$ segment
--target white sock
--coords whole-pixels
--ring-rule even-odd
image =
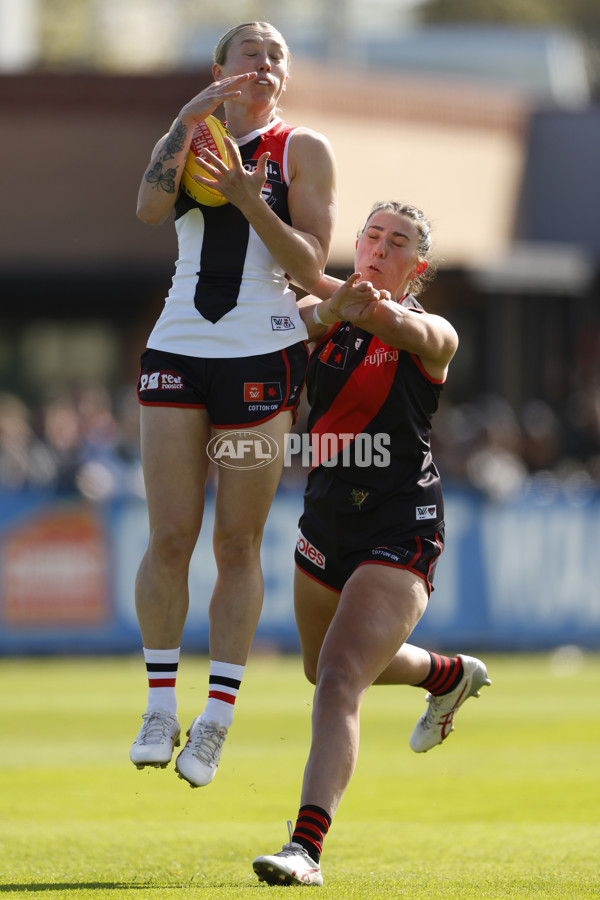
[[[177,711],[176,682],[180,652],[180,648],[172,649],[143,649],[148,677],[148,696],[147,711],[158,708],[163,709],[175,716]]]
[[[234,715],[234,706],[245,669],[244,666],[211,660],[209,671],[209,692],[207,704],[202,714],[202,720],[214,722],[227,728],[232,726]]]

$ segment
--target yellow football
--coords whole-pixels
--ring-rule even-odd
[[[194,173],[211,179],[211,174],[202,168],[195,160],[202,149],[207,149],[217,156],[230,168],[231,160],[229,150],[224,141],[225,136],[232,137],[221,121],[214,116],[210,115],[203,121],[198,122],[195,128],[190,148],[180,183],[180,189],[201,205],[214,206],[221,206],[228,202],[224,196],[215,188],[201,184],[193,178]]]

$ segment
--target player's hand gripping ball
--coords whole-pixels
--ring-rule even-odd
[[[180,184],[181,189],[199,204],[214,207],[224,205],[229,201],[215,188],[201,184],[193,179],[193,175],[197,174],[210,179],[212,175],[194,161],[202,149],[207,149],[217,156],[230,168],[232,162],[229,150],[224,141],[225,135],[234,140],[220,120],[214,116],[210,115],[203,121],[198,122],[195,128]]]

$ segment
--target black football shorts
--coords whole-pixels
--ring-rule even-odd
[[[143,405],[170,406],[207,409],[214,428],[235,428],[263,423],[283,410],[291,410],[294,418],[304,382],[309,355],[306,342],[300,342],[282,350],[254,356],[230,358],[205,358],[186,356],[147,348],[141,356],[141,369],[137,387],[139,403]]]
[[[316,529],[303,516],[295,552],[295,564],[307,575],[330,589],[341,593],[345,583],[358,567],[369,564],[378,564],[408,570],[425,580],[429,595],[433,589],[433,582],[436,565],[444,547],[444,524],[438,524],[435,530],[428,533],[403,537],[399,542],[345,551],[343,544],[343,535],[326,535]]]

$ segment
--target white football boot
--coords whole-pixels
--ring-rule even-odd
[[[150,709],[142,716],[143,724],[130,750],[130,758],[139,770],[147,766],[159,768],[165,768],[171,760],[174,746],[180,746],[180,727],[177,717],[162,709]]]
[[[253,860],[253,868],[260,881],[263,881],[270,885],[290,885],[294,884],[312,886],[323,886],[323,880],[319,864],[313,861],[304,847],[292,841],[293,830],[292,823],[289,819],[287,823],[290,840],[277,854],[260,856]]]
[[[471,696],[480,697],[480,687],[492,684],[485,665],[480,659],[458,654],[463,663],[463,675],[456,688],[446,694],[440,696],[426,695],[427,709],[420,717],[409,739],[409,745],[415,753],[425,752],[444,741],[454,728],[453,722],[455,714],[462,704]]]
[[[204,722],[199,715],[194,720],[188,731],[188,740],[185,746],[178,756],[175,765],[179,777],[188,781],[192,787],[207,786],[213,779],[216,773],[225,739],[228,731],[226,727],[214,722]]]

